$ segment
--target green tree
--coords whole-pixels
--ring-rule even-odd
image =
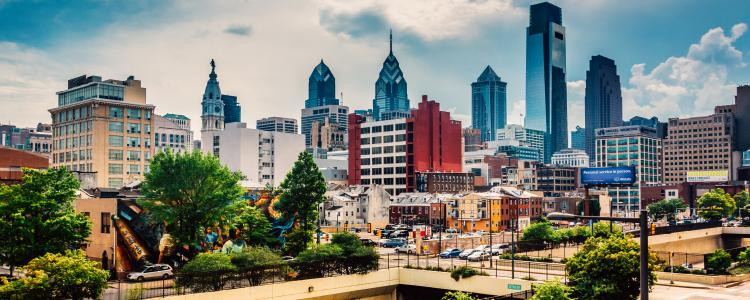
[[[520,240],[530,242],[551,242],[555,241],[557,237],[553,228],[550,222],[546,219],[543,218],[539,221],[531,224],[523,230],[523,233]]]
[[[615,236],[623,237],[624,235],[621,225],[615,223],[611,224],[611,231],[610,228],[610,222],[606,221],[600,221],[593,224],[593,228],[594,230],[593,235],[596,237],[603,237],[607,238],[614,235]]]
[[[237,267],[232,264],[230,256],[222,253],[201,253],[182,267],[178,273],[175,284],[180,288],[189,288],[194,292],[218,291],[222,289],[226,283],[225,275],[230,274],[237,271]]]
[[[698,214],[702,217],[709,220],[715,221],[728,216],[734,213],[736,209],[735,200],[722,189],[718,188],[705,194],[698,199]]]
[[[591,215],[597,216],[600,215],[601,210],[601,206],[599,200],[593,199],[589,200],[590,208],[592,212]],[[584,210],[584,201],[582,200],[577,202],[577,209],[580,215],[581,214],[582,214]]]
[[[238,201],[233,209],[236,214],[233,221],[233,225],[237,227],[242,227],[241,236],[248,244],[256,246],[268,246],[274,243],[274,238],[270,235],[271,227],[271,223],[262,211],[261,209],[250,205],[244,201]]]
[[[82,299],[87,298],[98,299],[107,286],[108,272],[101,269],[100,263],[88,260],[83,251],[79,250],[72,251],[68,250],[63,254],[48,253],[32,260],[23,268],[26,275],[16,281],[0,286],[0,298],[7,299]]]
[[[239,182],[243,177],[241,173],[231,171],[226,167],[213,155],[205,155],[199,152],[174,154],[170,151],[165,151],[157,154],[152,158],[150,172],[146,174],[142,190],[144,197],[138,201],[150,214],[153,220],[160,224],[165,223],[174,228],[171,235],[177,244],[194,246],[199,236],[201,226],[210,226],[220,221],[222,217],[229,214],[229,209],[244,194]]]
[[[735,201],[737,208],[738,213],[741,212],[741,216],[744,217],[750,217],[750,210],[744,208],[749,204],[750,204],[750,195],[746,190],[742,190],[734,195],[733,198]]]
[[[322,175],[310,154],[306,152],[300,152],[298,159],[280,186],[281,193],[281,197],[275,208],[282,213],[285,217],[294,218],[300,226],[292,231],[301,231],[305,234],[291,234],[287,236],[287,242],[296,243],[305,247],[312,241],[312,236],[311,232],[315,229],[318,216],[318,205],[324,201],[324,194],[326,191],[326,184]],[[298,254],[294,250],[291,255]],[[295,238],[300,240],[294,241]],[[301,249],[297,247],[294,249]]]
[[[648,211],[648,215],[654,220],[659,220],[666,217],[669,224],[676,224],[676,214],[683,212],[687,209],[687,206],[682,199],[678,198],[674,198],[672,199],[664,199],[655,203],[648,205],[647,209]]]
[[[726,274],[728,269],[731,265],[731,257],[729,253],[722,249],[717,249],[708,257],[705,263],[705,267],[707,272],[711,274]]]
[[[628,238],[617,236],[612,236],[608,238],[597,237],[589,238],[579,252],[566,261],[566,269],[569,275],[569,281],[573,289],[572,296],[579,299],[635,299],[639,296],[640,252],[640,247],[638,243]],[[656,277],[653,271],[656,267],[657,259],[654,255],[650,253],[648,267],[648,285],[650,290]]]
[[[551,280],[545,282],[541,284],[536,284],[532,286],[534,293],[531,299],[534,300],[565,300],[570,299],[571,288],[567,286],[559,281],[555,280]]]
[[[750,248],[748,248],[743,251],[739,253],[738,258],[738,262],[743,265],[748,266],[750,266]]]
[[[73,206],[76,191],[79,187],[79,182],[73,175],[64,169],[53,168],[46,170],[23,169],[23,176],[22,183],[14,185],[0,185],[0,263],[9,265],[11,274],[16,266],[24,265],[36,257],[49,253],[61,253],[66,250],[80,248],[86,241],[91,232],[91,224],[88,218],[82,214],[75,213]]]
[[[445,293],[441,300],[475,300],[476,298],[467,293],[460,291],[451,291]]]

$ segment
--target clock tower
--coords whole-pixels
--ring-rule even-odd
[[[224,104],[221,99],[221,92],[215,71],[215,63],[213,58],[210,63],[211,67],[211,72],[209,75],[209,79],[206,85],[201,104],[202,104],[202,111],[201,115],[202,123],[201,135],[205,137],[205,133],[211,131],[219,131],[224,129]]]

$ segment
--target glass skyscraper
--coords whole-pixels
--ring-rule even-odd
[[[321,59],[320,63],[315,67],[309,78],[308,93],[308,98],[305,102],[305,108],[309,108],[327,105],[339,105],[339,99],[336,98],[335,91],[335,78],[327,65]]]
[[[230,95],[222,94],[221,99],[224,104],[224,121],[225,123],[241,122],[241,108],[237,101],[237,97]]]
[[[301,132],[305,137],[305,143],[308,150],[312,152],[319,151],[337,151],[346,150],[346,146],[347,142],[344,138],[346,134],[348,126],[348,107],[340,105],[340,101],[335,96],[336,92],[335,87],[335,78],[330,69],[321,59],[320,63],[314,68],[309,78],[308,94],[308,98],[305,102],[305,107],[301,112]]]
[[[490,66],[487,66],[475,82],[471,84],[472,90],[472,127],[480,130],[481,141],[495,140],[497,129],[504,128],[507,122],[506,103],[506,91],[507,83],[502,81]]]
[[[578,126],[576,126],[576,130],[572,131],[571,134],[571,148],[576,149],[582,150],[586,150],[586,143],[585,128]]]
[[[595,133],[597,129],[602,128],[622,126],[622,99],[620,82],[615,63],[612,59],[600,55],[592,56],[589,65],[589,69],[586,73],[585,104],[585,112],[586,152],[593,161],[595,154]]]
[[[390,53],[384,62],[378,78],[375,84],[375,97],[373,100],[373,114],[376,120],[385,120],[403,118],[408,117],[410,112],[409,100],[407,94],[407,83],[404,77],[398,61],[394,55],[392,49],[392,32],[390,38]]]
[[[552,154],[568,147],[567,115],[566,70],[565,29],[562,25],[561,8],[547,2],[531,5],[530,12],[530,23],[527,30],[526,67],[526,106],[525,127],[546,132],[544,162],[549,163]]]

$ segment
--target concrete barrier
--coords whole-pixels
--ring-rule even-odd
[[[710,285],[719,285],[734,282],[742,282],[750,280],[750,274],[734,275],[708,275],[686,274],[682,273],[660,272],[655,272],[658,281],[663,282],[671,280],[677,281],[703,284]]]

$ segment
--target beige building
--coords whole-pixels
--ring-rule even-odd
[[[155,153],[166,149],[170,149],[174,153],[191,152],[193,147],[193,134],[190,128],[190,119],[182,115],[170,114],[163,115],[165,116],[154,115],[154,125],[155,130],[154,137],[154,143]]]
[[[712,115],[689,118],[670,118],[668,122],[668,134],[664,143],[664,183],[669,184],[676,184],[687,181],[687,171],[728,171],[728,180],[733,180],[733,173],[736,168],[732,160],[734,125],[734,105],[716,106],[715,111]]]
[[[88,76],[84,75],[68,81],[68,88],[58,93],[58,106],[49,110],[52,118],[52,167],[64,167],[75,171],[96,172],[97,186],[104,187],[118,188],[126,184],[143,179],[144,173],[148,171],[148,163],[154,152],[151,138],[153,133],[154,121],[152,117],[154,106],[146,103],[146,89],[142,87],[140,80],[135,80],[132,76],[125,80],[103,80],[98,76]]]
[[[84,190],[79,190],[78,194],[74,203],[74,208],[77,213],[81,213],[85,215],[90,219],[92,227],[88,242],[84,247],[87,257],[93,260],[104,262],[105,258],[109,263],[108,266],[112,266],[111,262],[113,261],[114,257],[116,241],[115,229],[112,225],[112,216],[117,215],[117,198],[103,195],[117,193],[115,189],[106,189]]]

